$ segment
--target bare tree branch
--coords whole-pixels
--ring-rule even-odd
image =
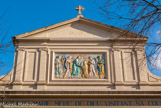
[[[102,4],[98,4],[97,0],[95,0],[95,3],[104,14],[106,18],[110,21],[111,20],[117,22],[117,25],[119,25],[119,27],[128,31],[135,32],[137,36],[138,34],[145,35],[150,37],[155,38],[154,32],[151,36],[152,31],[156,28],[156,25],[160,26],[160,30],[161,28],[161,1],[159,0],[104,0]],[[151,41],[151,42],[146,43],[147,50],[146,55],[147,59],[149,62],[149,64],[153,55],[154,55],[157,57],[160,53],[161,55],[161,42],[158,41],[156,42]],[[126,31],[125,33],[127,33]]]

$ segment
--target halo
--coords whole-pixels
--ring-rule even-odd
[[[61,55],[57,55],[56,57],[61,57]]]
[[[92,57],[93,59],[93,56],[91,54],[88,58]]]
[[[81,61],[84,62],[88,60],[86,60]]]
[[[102,60],[102,56],[100,55],[96,57],[99,58],[99,56]]]

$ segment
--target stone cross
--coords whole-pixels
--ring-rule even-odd
[[[79,11],[78,16],[82,16],[83,17],[82,13],[80,12],[84,10],[84,9],[80,4],[77,8],[76,6],[76,10]]]

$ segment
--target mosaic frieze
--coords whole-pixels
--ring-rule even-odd
[[[98,79],[104,79],[105,77],[105,65],[104,54],[56,54],[55,63],[55,77],[63,79],[62,78],[66,79],[73,78],[80,78],[85,79],[89,78]]]

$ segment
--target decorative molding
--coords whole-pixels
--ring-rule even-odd
[[[46,51],[47,53],[48,49],[49,48],[44,47],[46,48],[39,48],[38,51]]]
[[[122,50],[119,48],[113,48],[110,50],[114,52],[115,51],[121,52],[120,51]]]
[[[132,49],[131,54],[134,55],[135,55],[136,51]]]
[[[23,47],[20,47],[16,48],[16,51],[25,51],[25,48]]]
[[[143,51],[145,49],[143,48],[136,48],[132,50],[136,52],[139,51]]]

